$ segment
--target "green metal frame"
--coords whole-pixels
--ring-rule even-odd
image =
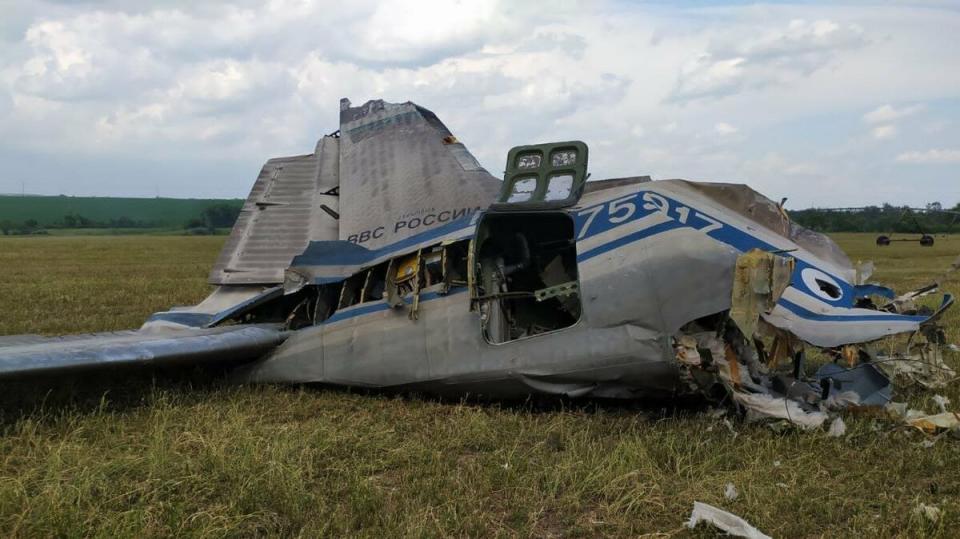
[[[575,205],[582,194],[587,177],[588,147],[583,141],[567,141],[514,147],[509,151],[505,170],[504,183],[495,209],[527,210],[534,209],[551,209]],[[550,179],[567,173],[573,177],[569,197],[557,200],[545,200]],[[510,196],[516,183],[529,178],[536,178],[536,187],[529,200],[508,202]],[[552,158],[555,153],[568,150],[576,151],[575,164],[553,166]],[[522,168],[518,166],[519,159],[528,156],[539,156],[539,166],[530,168]]]

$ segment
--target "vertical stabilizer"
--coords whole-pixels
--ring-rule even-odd
[[[351,107],[348,99],[341,100],[340,202],[341,210],[339,237],[373,250],[471,214],[490,205],[500,189],[501,181],[490,175],[432,112],[410,102],[396,104],[374,99],[358,107]]]

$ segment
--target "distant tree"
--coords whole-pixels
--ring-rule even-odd
[[[201,214],[203,220],[206,226],[211,229],[216,228],[232,227],[239,215],[240,208],[226,203],[218,203],[205,207]]]
[[[190,229],[207,228],[207,225],[203,218],[193,218],[189,220],[185,223],[185,228]]]
[[[122,216],[115,219],[111,219],[109,223],[111,227],[118,228],[138,228],[141,224],[126,216]]]
[[[17,227],[14,223],[9,220],[0,221],[0,231],[4,235],[8,235]]]

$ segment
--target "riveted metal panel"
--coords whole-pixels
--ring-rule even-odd
[[[397,104],[376,100],[351,108],[349,101],[343,100],[341,106],[341,200],[342,214],[339,238],[373,250],[450,222],[451,215],[488,208],[499,190],[501,182],[487,172],[433,113],[410,102]]]
[[[270,159],[263,167],[246,201],[238,219],[209,277],[210,284],[274,284],[282,282],[284,272],[293,257],[301,253],[310,241],[337,239],[339,203],[336,189],[339,185],[339,138],[328,135],[319,141],[314,154]]]

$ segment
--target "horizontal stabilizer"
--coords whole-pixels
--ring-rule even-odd
[[[198,363],[206,364],[252,360],[265,354],[283,342],[289,334],[279,325],[256,325],[252,326],[233,326],[205,329],[113,332],[63,337],[16,336],[0,338],[0,379],[24,375],[61,373],[78,370],[130,365],[168,365]]]

